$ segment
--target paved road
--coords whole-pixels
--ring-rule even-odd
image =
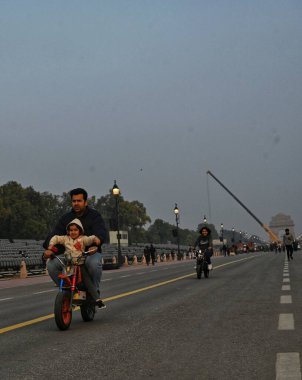
[[[39,280],[26,280],[22,286],[17,286],[15,281],[9,286],[0,281],[0,334],[1,344],[0,379],[56,379],[60,376],[84,378],[131,379],[155,378],[160,379],[256,379],[301,380],[300,359],[302,351],[301,331],[302,327],[302,301],[300,279],[302,256],[299,252],[288,266],[283,254],[256,253],[224,258],[213,258],[215,268],[209,279],[196,280],[192,261],[158,265],[154,267],[138,267],[113,271],[104,271],[102,286],[107,309],[98,312],[93,323],[82,323],[80,314],[76,311],[70,330],[64,332],[58,331],[51,315],[57,290],[47,278]],[[38,283],[25,285],[32,281]]]

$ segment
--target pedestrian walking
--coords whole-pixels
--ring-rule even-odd
[[[152,243],[149,248],[151,257],[152,265],[155,265],[155,254],[156,250],[154,246],[153,245]]]
[[[150,250],[149,246],[146,245],[144,249],[144,254],[147,266],[149,266],[150,262]]]
[[[173,249],[171,251],[171,256],[172,260],[175,260],[175,253]]]
[[[288,228],[285,229],[285,234],[283,237],[283,242],[285,246],[287,255],[288,261],[293,260],[293,247],[294,239],[292,234],[290,233]]]

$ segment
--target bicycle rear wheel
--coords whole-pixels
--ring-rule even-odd
[[[95,305],[89,302],[85,302],[80,306],[81,314],[83,321],[88,322],[93,321],[95,314]]]

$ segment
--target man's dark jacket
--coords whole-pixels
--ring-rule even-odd
[[[84,235],[88,236],[95,235],[100,238],[102,243],[106,240],[106,229],[104,221],[102,217],[99,212],[89,207],[87,207],[83,215],[79,216],[72,210],[61,217],[59,221],[52,232],[48,235],[43,244],[44,249],[48,249],[50,239],[55,235],[66,235],[67,231],[66,230],[67,226],[73,219],[78,218],[81,222],[83,226],[84,230]],[[99,247],[98,251],[101,251],[100,245]],[[61,254],[61,248],[59,252]]]

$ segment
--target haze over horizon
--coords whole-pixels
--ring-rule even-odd
[[[205,173],[210,170],[262,221],[268,225],[273,215],[280,213],[290,215],[294,221],[296,234],[302,234],[302,182],[300,173],[302,130],[302,65],[302,5],[300,1],[216,1],[176,0],[172,2],[153,1],[109,2],[93,0],[85,3],[77,0],[44,2],[15,0],[0,3],[1,91],[0,185],[12,180],[41,192],[46,191],[59,195],[75,187],[85,187],[90,194],[99,197],[108,193],[116,179],[125,199],[142,201],[153,221],[158,218],[175,224],[174,203],[178,204],[180,211],[180,227],[194,229],[206,214],[219,230],[221,221],[226,228],[240,230],[266,238],[265,231],[225,191]]]

